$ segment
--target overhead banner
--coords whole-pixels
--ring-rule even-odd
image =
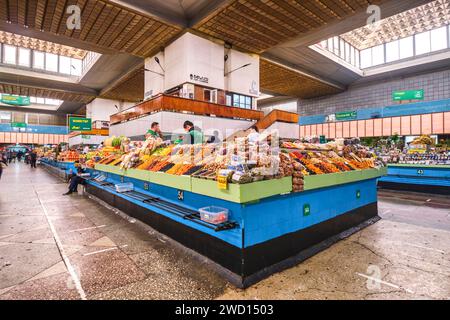
[[[7,94],[1,94],[1,98],[0,101],[5,104],[17,106],[27,106],[31,104],[30,101],[30,97],[20,96],[13,95]]]
[[[345,112],[341,112],[335,113],[335,120],[338,121],[355,120],[357,117],[357,111],[349,111]]]
[[[425,90],[422,89],[418,90],[410,90],[398,91],[394,91],[392,95],[393,101],[415,100],[423,100],[424,98],[424,91]]]
[[[91,131],[92,129],[92,122],[90,118],[73,117],[69,117],[69,131]]]

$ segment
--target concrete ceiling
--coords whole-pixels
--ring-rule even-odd
[[[317,0],[299,1],[277,0],[157,0],[153,1],[135,0],[78,0],[12,1],[0,0],[0,31],[4,31],[86,50],[102,53],[101,57],[76,88],[66,82],[62,88],[45,81],[36,83],[25,77],[20,78],[19,86],[52,91],[69,89],[82,96],[84,101],[97,96],[135,101],[143,98],[143,59],[157,52],[186,30],[191,30],[199,34],[224,40],[236,48],[261,54],[265,61],[261,63],[261,91],[306,98],[342,90],[358,77],[327,61],[319,59],[318,53],[311,52],[307,47],[331,36],[342,34],[365,25],[368,15],[366,11],[369,4],[379,4],[384,18],[429,2],[425,0]],[[82,11],[81,30],[67,30],[65,7],[72,4],[78,4]],[[0,82],[9,85],[17,83],[18,79],[4,81],[2,76]],[[70,103],[84,103],[77,97],[71,97]],[[77,107],[68,103],[64,110]],[[83,89],[92,90],[88,95]]]

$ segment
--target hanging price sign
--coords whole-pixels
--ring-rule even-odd
[[[224,176],[218,175],[217,180],[217,184],[219,189],[226,190],[228,189],[228,180],[227,176]]]

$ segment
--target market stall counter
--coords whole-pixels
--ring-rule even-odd
[[[211,260],[220,273],[236,286],[243,288],[255,283],[273,273],[291,266],[326,248],[338,240],[378,220],[376,183],[378,177],[386,173],[385,167],[378,167],[323,174],[308,174],[303,177],[301,192],[293,192],[296,188],[293,176],[286,176],[240,184],[221,179],[200,178],[195,175],[179,175],[156,171],[128,168],[122,165],[128,161],[125,155],[119,165],[97,163],[90,171],[91,177],[87,179],[86,189],[91,194],[112,206],[144,222],[178,242]]]
[[[439,165],[427,164],[388,164],[387,169],[387,175],[379,179],[378,185],[382,188],[400,190],[425,192],[449,195],[450,193],[450,165],[446,164]]]
[[[71,174],[76,174],[77,170],[75,166],[75,162],[71,161],[58,161],[44,157],[39,159],[40,163],[40,165],[44,166],[49,172],[65,180],[67,180],[68,175]]]

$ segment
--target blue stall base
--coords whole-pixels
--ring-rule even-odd
[[[64,162],[56,161],[45,158],[41,158],[40,160],[40,164],[46,168],[49,172],[65,180],[67,180],[69,174],[76,174],[77,172],[74,162]]]
[[[450,195],[450,166],[418,165],[388,165],[387,176],[381,177],[378,181],[378,186],[381,188],[397,190],[414,191],[428,193],[432,193]]]
[[[185,246],[212,260],[219,269],[221,274],[238,287],[244,288],[274,273],[291,266],[326,248],[333,243],[378,220],[377,207],[376,178],[303,192],[275,196],[244,204],[235,203],[190,192],[177,190],[173,188],[110,173],[93,170],[91,176],[101,173],[107,176],[106,181],[99,183],[89,179],[86,188],[88,192],[112,206],[140,220]],[[229,209],[232,228],[214,229],[195,220],[191,214],[200,208],[212,205]],[[133,182],[135,193],[119,193],[115,191],[113,185],[120,182]]]

